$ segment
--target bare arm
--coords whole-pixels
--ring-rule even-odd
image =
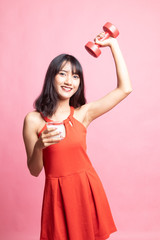
[[[55,143],[59,143],[58,142],[63,139],[59,136],[58,137],[53,139],[52,136],[59,135],[60,133],[54,130],[57,130],[54,128],[47,130],[43,131],[40,137],[38,139],[37,132],[37,127],[39,123],[38,118],[34,115],[36,114],[32,112],[28,114],[27,115],[24,120],[23,131],[23,137],[27,155],[27,165],[31,174],[34,176],[38,176],[42,170],[43,168],[43,149]]]
[[[98,117],[110,110],[114,107],[130,94],[132,92],[132,88],[127,68],[123,56],[116,39],[110,37],[110,38],[101,42],[96,37],[95,42],[97,43],[104,47],[109,46],[111,50],[113,58],[115,63],[117,78],[117,84],[116,88],[100,99],[96,101],[89,103],[84,106],[86,114],[85,119],[84,121],[88,124],[85,125],[89,125],[89,123]]]
[[[41,149],[37,147],[37,143],[38,137],[36,131],[36,121],[33,115],[34,114],[29,113],[25,118],[24,120],[23,131],[23,137],[27,155],[27,165],[29,169],[31,174],[34,176],[38,176],[41,171],[43,167],[42,153],[42,149]]]

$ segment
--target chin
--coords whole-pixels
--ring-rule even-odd
[[[68,95],[68,96],[60,94],[58,96],[60,100],[68,100],[74,95],[72,94]]]
[[[70,99],[76,92],[75,91],[73,92],[74,91],[67,93],[68,92],[64,93],[58,93],[59,99],[64,100]]]

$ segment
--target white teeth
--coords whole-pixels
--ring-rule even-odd
[[[65,87],[61,87],[66,90],[71,90],[73,88]]]

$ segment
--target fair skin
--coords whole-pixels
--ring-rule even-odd
[[[123,57],[117,41],[116,39],[110,37],[110,38],[100,43],[99,38],[103,36],[105,32],[101,32],[94,41],[103,47],[109,47],[113,56],[116,68],[117,80],[117,85],[115,89],[114,89],[103,97],[95,101],[85,104],[79,108],[75,109],[73,117],[79,121],[87,128],[92,121],[97,118],[109,111],[119,103],[125,98],[132,92],[132,88],[127,68]],[[38,176],[43,168],[43,161],[42,150],[47,147],[51,145],[59,142],[63,139],[57,130],[54,128],[47,130],[47,129],[43,131],[38,139],[38,134],[42,128],[44,126],[45,122],[42,118],[39,112],[34,111],[27,114],[24,120],[23,132],[23,136],[27,154],[27,164],[31,174],[34,176]],[[54,121],[62,121],[67,118],[70,112],[69,100],[72,95],[77,91],[80,81],[79,76],[75,74],[72,74],[71,64],[68,62],[64,64],[64,65],[61,71],[57,74],[55,78],[56,88],[59,98],[58,106],[56,112],[51,118]],[[52,136],[57,136],[57,138],[52,139]]]

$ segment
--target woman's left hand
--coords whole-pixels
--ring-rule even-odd
[[[98,34],[94,40],[95,42],[96,43],[102,47],[107,47],[107,46],[111,47],[112,45],[113,44],[118,41],[114,38],[110,37],[106,39],[102,40],[100,39],[103,39],[105,35],[105,32],[100,32],[102,33]]]

